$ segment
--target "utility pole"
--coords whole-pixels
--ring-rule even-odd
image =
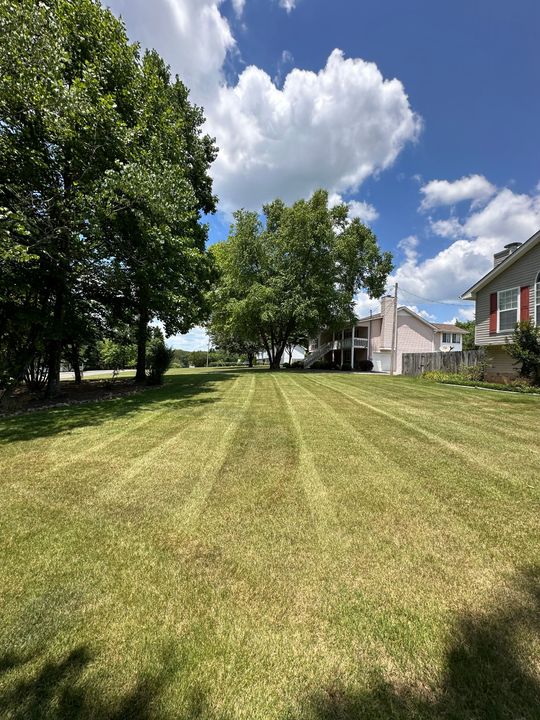
[[[390,375],[394,375],[396,371],[397,353],[397,318],[398,290],[398,283],[395,283],[394,294],[394,312],[392,334],[391,364]]]

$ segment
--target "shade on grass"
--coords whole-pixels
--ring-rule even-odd
[[[332,718],[463,718],[470,720],[540,717],[540,529],[540,399],[532,397],[507,396],[389,377],[237,371],[178,371],[168,377],[166,387],[123,399],[0,420],[0,603],[0,718],[140,718],[276,719],[325,720]]]

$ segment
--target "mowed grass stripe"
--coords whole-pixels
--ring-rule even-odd
[[[477,466],[477,472],[484,474],[486,468],[501,479],[497,489],[511,498],[520,497],[524,484],[535,502],[540,502],[539,449],[534,447],[540,430],[540,405],[536,407],[534,398],[526,398],[524,403],[507,403],[500,396],[491,397],[489,405],[499,407],[499,415],[505,414],[503,423],[506,427],[514,425],[514,417],[527,425],[527,431],[523,433],[519,427],[507,433],[502,432],[490,416],[484,413],[456,412],[453,406],[443,410],[418,401],[414,406],[404,391],[407,401],[401,404],[387,397],[396,390],[389,387],[388,392],[378,392],[376,398],[369,394],[369,387],[360,377],[357,383],[351,378],[338,378],[336,382],[347,387],[362,399],[372,401],[381,409],[397,417],[402,416],[422,431],[436,435],[446,442],[450,442],[455,450],[468,464]],[[411,381],[400,377],[395,383],[409,390]],[[526,410],[529,414],[524,418],[520,416]],[[476,449],[470,453],[471,441]]]
[[[354,422],[358,423],[372,443],[390,456],[395,451],[402,467],[408,467],[413,471],[412,481],[414,485],[433,493],[448,506],[448,513],[459,516],[469,526],[472,534],[479,533],[491,542],[504,538],[508,544],[509,558],[521,552],[524,541],[530,548],[529,540],[531,532],[537,524],[538,506],[536,486],[513,482],[499,472],[494,458],[490,463],[477,461],[469,444],[469,452],[473,459],[470,463],[462,463],[463,453],[429,452],[423,440],[424,432],[408,432],[408,421],[402,422],[392,413],[378,410],[373,404],[380,401],[381,386],[371,403],[367,403],[344,391],[333,382],[323,382],[312,376],[304,376],[313,384],[333,390],[338,396],[362,409],[363,413],[350,415]],[[474,433],[490,432],[489,423],[484,428],[480,419],[474,424],[470,443],[474,443]],[[518,513],[518,521],[510,524],[506,521],[509,511]],[[434,426],[444,433],[444,417],[440,417],[439,424]],[[496,555],[500,557],[501,549],[497,544]],[[536,483],[537,474],[531,482]],[[373,421],[379,415],[380,421]]]
[[[383,409],[378,397],[373,397],[371,403],[345,391],[342,386],[346,384],[334,379],[325,381],[312,377],[313,382],[323,386],[331,387],[337,392],[350,399],[354,402],[376,414],[386,417],[394,423],[403,427],[415,435],[421,435],[430,442],[440,446],[445,450],[458,456],[466,463],[483,469],[486,465],[484,461],[456,442],[446,439],[442,426],[440,434],[427,429],[415,422],[405,419],[397,414],[397,407],[390,410]],[[510,479],[509,473],[494,466],[491,472],[505,480]],[[379,402],[379,406],[372,404],[372,401]]]
[[[242,425],[254,396],[256,380],[255,376],[241,378],[243,383],[248,386],[247,394],[242,395],[241,404],[230,413],[232,419],[219,436],[213,438],[213,443],[208,452],[205,463],[201,469],[200,478],[193,488],[189,496],[179,512],[174,514],[174,521],[179,523],[186,530],[195,525],[211,490],[232,451],[233,442],[237,433],[248,429]],[[236,382],[230,392],[236,392],[237,387]]]
[[[388,442],[386,434],[384,442],[380,442],[382,431],[388,429],[374,423],[377,418],[368,411],[359,416],[357,409],[352,399],[345,399],[330,386],[326,387],[319,385],[315,388],[310,378],[304,376],[300,385],[300,377],[296,382],[299,387],[312,398],[313,402],[319,405],[324,416],[331,418],[331,424],[339,427],[348,435],[354,437],[359,456],[364,463],[360,484],[369,484],[369,491],[383,498],[386,505],[391,497],[395,508],[403,508],[405,503],[408,512],[414,517],[420,512],[424,515],[428,509],[424,506],[429,502],[429,522],[437,530],[449,530],[448,515],[453,515],[454,520],[458,525],[454,532],[462,537],[464,532],[470,533],[472,544],[476,543],[481,536],[475,526],[467,521],[455,508],[455,493],[442,495],[434,491],[432,483],[426,483],[417,465],[407,462],[403,454],[393,454],[394,448]],[[439,471],[446,477],[446,467],[439,468],[431,463],[428,469],[430,481]],[[445,536],[444,541],[449,543],[449,538]],[[387,420],[389,427],[392,421]],[[374,429],[370,431],[372,424]]]
[[[526,482],[511,485],[491,472],[491,464],[473,466],[393,417],[416,423],[407,412],[420,411],[418,425],[445,439],[453,439],[454,423],[446,427],[439,397],[450,397],[445,388],[380,377],[234,371],[213,384],[210,372],[180,372],[146,404],[130,416],[138,430],[124,435],[126,415],[94,410],[87,455],[80,443],[83,416],[67,411],[59,421],[12,424],[5,450],[70,452],[70,432],[76,430],[78,461],[56,472],[47,485],[34,462],[9,468],[25,495],[5,486],[0,523],[2,654],[12,664],[0,679],[0,705],[6,717],[195,718],[210,720],[302,720],[470,717],[511,717],[536,720],[538,695],[534,672],[538,658],[538,602],[532,569],[540,552],[537,515]],[[454,422],[471,411],[462,447],[474,455],[476,433],[497,437],[496,427],[536,421],[529,408],[491,396],[482,401],[483,413],[474,414],[474,403],[455,394]],[[321,542],[320,531],[333,515],[338,519],[334,542]],[[313,514],[318,495],[312,479],[324,486],[323,519]],[[117,496],[101,497],[99,490],[127,475]],[[194,492],[202,502],[185,526],[181,520]],[[529,439],[505,436],[514,453],[526,453]],[[156,422],[138,424],[150,405]],[[0,472],[12,462],[2,454]],[[39,500],[54,502],[59,508],[41,506]],[[535,466],[528,457],[525,473]],[[301,468],[313,473],[306,481]]]
[[[162,518],[174,517],[188,500],[200,483],[204,484],[209,480],[204,468],[210,467],[210,478],[217,467],[236,426],[240,423],[252,393],[253,377],[246,374],[231,379],[224,394],[201,413],[190,417],[187,422],[180,420],[180,426],[159,445],[152,447],[150,451],[126,463],[123,473],[117,478],[113,477],[108,486],[104,486],[99,494],[100,500],[104,507],[120,517],[129,510],[148,521],[160,514]]]
[[[340,540],[339,526],[336,513],[326,485],[321,478],[314,461],[313,456],[308,446],[303,429],[293,403],[303,402],[305,399],[291,391],[293,385],[280,377],[272,376],[275,384],[282,397],[290,417],[295,433],[299,456],[299,463],[296,474],[297,478],[303,485],[307,500],[316,528],[320,543],[324,547],[329,544],[333,545]]]
[[[499,400],[493,410],[493,401],[486,403],[470,403],[464,408],[460,407],[461,403],[454,398],[449,402],[443,390],[439,389],[437,405],[433,406],[426,403],[425,398],[414,385],[422,381],[413,381],[399,378],[394,381],[402,390],[401,394],[396,392],[395,387],[384,388],[383,392],[377,394],[377,403],[383,408],[391,410],[399,409],[399,413],[425,428],[438,426],[444,418],[444,431],[447,437],[458,443],[466,443],[470,440],[472,415],[483,424],[488,417],[491,430],[497,433],[500,440],[494,448],[493,443],[493,436],[489,434],[477,435],[475,439],[477,446],[481,446],[487,458],[492,458],[493,451],[497,452],[506,438],[532,441],[528,454],[532,457],[540,453],[540,449],[532,446],[538,434],[538,417],[540,406],[534,398],[525,398],[525,403],[514,400],[514,404],[505,405],[505,418],[501,418]],[[337,382],[354,389],[357,394],[363,397],[373,399],[373,395],[364,378],[339,378]],[[511,455],[511,448],[506,448],[501,454],[501,463],[505,463]],[[515,416],[515,423],[508,424],[508,415]],[[465,390],[464,404],[471,392]],[[513,457],[510,461],[510,468],[515,464]]]

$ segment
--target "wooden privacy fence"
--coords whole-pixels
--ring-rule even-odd
[[[424,372],[435,370],[440,370],[450,372],[458,372],[462,365],[469,366],[476,365],[484,361],[485,355],[482,350],[470,350],[468,351],[432,352],[428,353],[403,353],[402,358],[402,374],[412,376],[420,375]]]

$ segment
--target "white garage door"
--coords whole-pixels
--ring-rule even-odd
[[[374,371],[381,372],[390,372],[391,366],[391,353],[378,352],[374,352],[372,358],[374,365]]]

